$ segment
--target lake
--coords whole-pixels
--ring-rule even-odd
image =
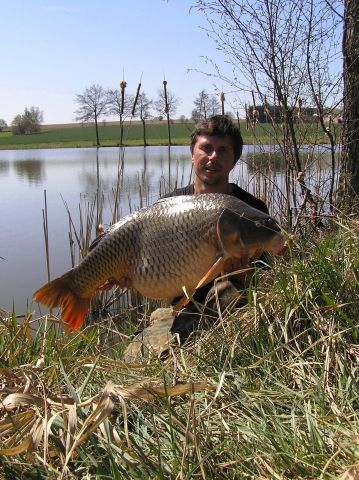
[[[150,204],[175,187],[185,185],[191,180],[191,166],[189,146],[174,146],[170,147],[152,147],[98,148],[19,150],[0,150],[0,258],[0,296],[0,308],[11,311],[14,305],[17,314],[23,314],[28,309],[37,311],[37,306],[31,302],[32,293],[47,281],[47,273],[43,225],[44,189],[46,193],[48,220],[48,236],[51,279],[56,277],[72,267],[69,240],[69,219],[65,202],[77,229],[79,225],[79,206],[81,199],[82,213],[88,204],[93,204],[98,188],[104,194],[103,221],[105,228],[111,221],[111,211],[118,178],[121,177],[119,195],[120,217],[143,205]],[[231,180],[257,194],[258,183],[255,175],[246,164],[246,157],[256,151],[255,146],[244,147],[243,161],[238,162],[231,175]],[[282,174],[279,168],[275,175],[280,179]]]

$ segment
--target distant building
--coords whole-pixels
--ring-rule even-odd
[[[281,123],[283,114],[282,110],[279,106],[271,105],[261,105],[255,106],[249,105],[246,109],[246,121],[252,123],[270,123],[268,122]],[[298,106],[293,109],[293,115],[294,121],[309,123],[318,121],[319,113],[317,107],[306,107]],[[343,120],[341,111],[337,109],[324,114],[324,120],[327,124],[331,123],[342,123]]]

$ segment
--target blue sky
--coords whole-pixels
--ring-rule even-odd
[[[101,0],[12,0],[1,2],[0,28],[2,41],[1,51],[0,102],[0,117],[10,124],[15,115],[22,113],[25,107],[36,106],[44,112],[44,123],[74,122],[76,107],[73,97],[95,82],[106,88],[117,88],[120,80],[124,79],[128,82],[127,93],[135,93],[142,74],[142,88],[152,99],[156,96],[164,78],[168,81],[168,88],[180,97],[181,104],[176,115],[190,116],[194,99],[204,87],[208,93],[215,93],[214,83],[219,90],[229,90],[223,82],[191,70],[198,69],[209,72],[210,68],[202,57],[207,55],[221,63],[213,44],[201,27],[205,25],[205,20],[197,11],[189,11],[194,0]]]

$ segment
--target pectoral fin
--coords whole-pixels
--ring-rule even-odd
[[[176,304],[173,309],[173,314],[175,317],[182,308],[189,303],[195,292],[195,291],[216,278],[221,272],[223,268],[225,261],[229,258],[223,254],[218,259],[199,282],[195,288],[191,291],[186,293]]]
[[[112,277],[110,278],[104,283],[98,287],[97,286],[97,290],[101,291],[105,291],[110,289],[115,286],[117,286],[124,289],[125,288],[132,288],[133,286],[132,280],[128,277],[127,276],[123,276],[118,279],[116,279]]]

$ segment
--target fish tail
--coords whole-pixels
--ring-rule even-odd
[[[33,294],[33,298],[36,302],[41,303],[50,308],[60,306],[62,307],[61,316],[62,319],[70,331],[77,330],[82,325],[89,310],[90,298],[82,298],[71,288],[69,278],[70,271],[60,277],[47,283]]]

